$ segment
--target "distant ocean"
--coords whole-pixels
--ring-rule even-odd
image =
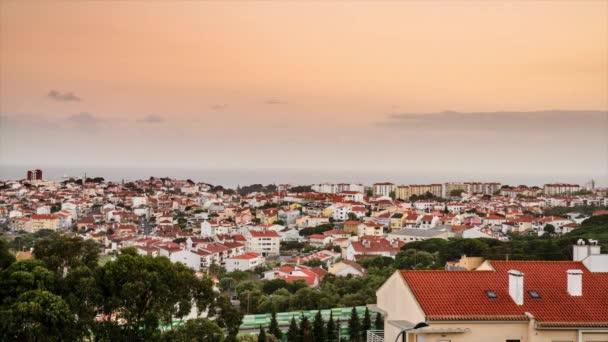
[[[13,180],[25,178],[26,171],[30,169],[39,168],[43,170],[44,179],[53,180],[60,180],[64,177],[80,178],[86,173],[88,177],[102,177],[107,180],[114,181],[144,179],[151,177],[168,177],[178,179],[190,179],[197,182],[202,182],[234,188],[238,185],[261,184],[282,184],[307,185],[325,182],[350,182],[370,185],[375,182],[393,182],[397,184],[438,183],[453,181],[494,181],[512,185],[534,185],[541,186],[545,183],[552,182],[568,182],[583,185],[593,178],[593,175],[584,176],[553,175],[481,174],[473,171],[469,173],[439,172],[419,172],[392,170],[384,171],[367,171],[355,169],[350,170],[276,169],[228,169],[164,168],[73,167],[5,165],[0,163],[0,180]],[[607,175],[602,178],[595,175],[596,186],[605,186],[608,182]]]

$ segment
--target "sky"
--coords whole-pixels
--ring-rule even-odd
[[[548,181],[595,178],[608,184],[608,1],[392,1],[386,2],[322,1],[31,1],[1,0],[0,5],[0,165],[21,165],[251,169],[274,168],[301,170],[385,171],[411,173],[467,173],[472,179],[493,174],[546,175]]]

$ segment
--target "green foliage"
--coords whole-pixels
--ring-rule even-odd
[[[378,312],[376,315],[374,323],[374,326],[375,330],[383,330],[384,328],[384,321],[380,313]]]
[[[0,239],[0,270],[1,270],[9,266],[14,262],[15,262],[15,258],[9,251],[9,246],[5,239]]]
[[[271,320],[268,331],[271,335],[275,336],[278,340],[282,340],[282,332],[279,327],[278,322],[276,318],[276,311],[273,307],[271,314]]]
[[[333,318],[333,312],[330,312],[330,316],[327,323],[326,331],[327,341],[330,342],[336,341],[338,338],[337,330],[336,329],[338,328]]]
[[[193,342],[205,342],[209,341],[220,342],[224,341],[224,334],[221,328],[213,322],[207,319],[201,318],[189,320],[182,325],[163,334],[162,339],[163,342],[182,342],[186,341]]]
[[[365,338],[366,332],[371,329],[371,318],[370,313],[368,308],[366,307],[363,319],[361,324],[362,326],[362,332],[361,336],[364,340]]]
[[[334,228],[332,224],[325,224],[314,227],[311,227],[305,228],[301,230],[299,232],[301,236],[309,236],[315,234],[321,234],[325,232],[326,231],[331,230]]]
[[[355,308],[353,307],[351,314],[351,316],[348,322],[350,341],[360,341],[361,333],[362,329],[361,322],[360,322],[358,314]]]
[[[5,341],[37,341],[41,339],[49,341],[60,340],[71,340],[76,339],[79,335],[74,323],[74,318],[68,306],[62,298],[48,291],[42,290],[33,290],[22,293],[12,305],[3,308],[0,312],[0,340]]]
[[[260,325],[260,329],[257,340],[259,342],[266,342],[267,340],[265,331],[262,325]]]
[[[65,276],[72,268],[83,266],[93,269],[97,266],[99,258],[99,246],[94,240],[84,240],[80,237],[63,235],[57,233],[53,233],[47,237],[39,240],[35,243],[33,253],[36,258],[43,261],[49,269],[61,276]]]
[[[93,335],[97,341],[139,341],[150,340],[183,341],[185,336],[199,336],[217,326],[210,322],[192,322],[177,330],[164,333],[159,329],[160,324],[168,324],[189,314],[194,304],[200,311],[209,310],[210,316],[216,316],[216,320],[231,336],[235,337],[241,322],[241,314],[223,297],[217,297],[212,288],[212,282],[209,278],[198,279],[192,270],[180,264],[174,264],[164,257],[155,258],[138,255],[135,249],[125,249],[115,261],[109,261],[103,266],[98,266],[99,248],[96,243],[71,236],[54,233],[35,241],[34,252],[36,259],[14,262],[0,271],[0,340],[38,341],[89,340]],[[112,320],[96,321],[97,314],[119,314],[121,321]],[[220,338],[224,334],[220,328]]]
[[[314,318],[313,323],[313,340],[316,342],[322,342],[326,341],[327,337],[325,325],[322,315],[320,311],[318,311]]]
[[[587,216],[591,216],[595,211],[600,210],[604,210],[608,208],[604,206],[592,206],[584,205],[586,206],[566,207],[557,206],[555,207],[551,207],[545,210],[544,214],[547,216],[564,216],[569,213],[578,213]]]
[[[309,319],[305,316],[304,315],[300,321],[299,332],[300,340],[303,342],[312,342],[313,340],[312,328]]]
[[[287,334],[287,341],[290,342],[298,342],[300,339],[300,335],[299,328],[295,319],[293,316],[289,326]]]

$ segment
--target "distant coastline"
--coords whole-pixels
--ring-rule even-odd
[[[118,167],[105,167],[93,166],[89,167],[77,166],[63,167],[39,165],[20,165],[0,164],[0,180],[13,180],[25,178],[26,169],[39,168],[43,169],[45,179],[54,180],[61,180],[63,176],[78,178],[86,173],[88,177],[102,177],[107,180],[113,181],[145,179],[152,177],[168,177],[178,179],[190,179],[197,182],[204,182],[231,188],[235,188],[239,185],[260,184],[276,184],[285,183],[299,185],[305,185],[328,182],[338,182],[361,183],[367,185],[377,182],[387,181],[402,184],[429,183],[440,183],[454,181],[494,181],[512,185],[534,185],[541,186],[545,183],[556,182],[569,182],[583,185],[591,179],[595,179],[597,187],[605,187],[608,183],[608,175],[584,175],[500,174],[493,174],[454,172],[447,171],[443,172],[403,171],[398,170],[384,171],[351,170],[279,169],[200,168]]]

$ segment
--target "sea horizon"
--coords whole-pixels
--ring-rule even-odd
[[[478,181],[483,182],[499,182],[503,184],[514,185],[541,186],[546,183],[563,182],[584,185],[593,179],[597,187],[602,187],[608,185],[607,177],[600,177],[596,175],[540,174],[519,174],[515,173],[505,174],[478,173],[459,171],[447,171],[443,172],[403,170],[353,170],[285,168],[246,168],[226,167],[222,168],[188,167],[156,167],[144,166],[138,167],[128,166],[124,167],[114,166],[110,167],[96,166],[60,166],[0,164],[0,180],[16,180],[25,178],[26,170],[35,169],[41,169],[45,180],[53,180],[58,181],[70,178],[82,178],[86,172],[87,178],[102,177],[108,181],[129,181],[154,177],[167,177],[175,179],[190,179],[196,182],[202,182],[229,188],[253,184],[279,184],[308,185],[322,183],[357,183],[368,185],[378,182],[392,182],[398,184],[436,183]]]

